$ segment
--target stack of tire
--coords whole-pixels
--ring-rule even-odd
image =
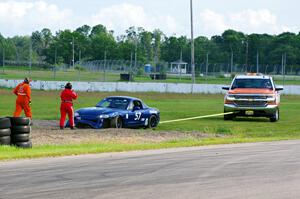
[[[9,118],[0,118],[0,145],[10,145],[11,143],[11,123]]]
[[[22,148],[31,148],[32,146],[31,140],[30,139],[31,128],[30,124],[31,122],[29,118],[25,117],[12,117],[10,118],[11,126],[11,144]]]

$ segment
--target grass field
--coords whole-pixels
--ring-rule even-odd
[[[300,96],[282,96],[282,101],[280,113],[281,118],[279,122],[274,123],[268,122],[269,120],[265,118],[238,118],[233,121],[225,121],[220,117],[209,118],[169,124],[161,124],[156,130],[198,131],[209,133],[220,133],[220,134],[256,137],[265,136],[293,136],[300,135],[300,123],[298,117],[300,106]],[[93,106],[101,99],[107,96],[114,95],[128,95],[137,97],[143,99],[149,106],[156,107],[161,110],[161,121],[189,117],[213,114],[223,113],[223,95],[185,94],[171,94],[149,93],[109,93],[99,92],[91,93],[81,92],[78,99],[74,104],[74,108],[77,109],[82,107]],[[34,119],[48,119],[50,120],[59,119],[59,91],[32,91],[32,110]],[[0,109],[0,115],[3,116],[11,115],[14,110],[15,101],[15,97],[9,89],[0,89],[1,98]]]
[[[54,72],[49,70],[42,70],[32,69],[30,73],[27,67],[11,67],[7,68],[4,68],[4,73],[1,67],[0,70],[0,79],[23,79],[26,75],[34,80],[61,81],[106,81],[111,82],[120,81],[120,77],[119,73],[110,73],[106,72],[106,73],[94,71],[93,72],[85,71],[71,71],[73,70],[65,71],[58,71]],[[152,80],[147,74],[142,76],[135,76],[134,79],[135,82],[154,82],[177,83],[191,83],[191,77],[182,77],[181,78],[174,76],[168,76],[166,80]],[[196,83],[201,84],[207,83],[210,84],[230,84],[232,78],[218,77],[196,77]],[[289,85],[300,85],[300,77],[296,76],[287,76],[285,79],[284,84]],[[276,83],[280,85],[283,84],[283,80],[281,76],[274,76]]]
[[[262,141],[292,139],[300,138],[300,124],[299,120],[300,100],[300,96],[282,96],[282,102],[280,112],[281,119],[275,123],[271,123],[267,118],[238,118],[233,121],[224,121],[221,116],[217,117],[165,124],[161,124],[154,132],[166,131],[193,132],[201,132],[216,135],[214,138],[209,138],[189,140],[175,140],[171,142],[156,144],[151,143],[141,145],[137,144],[121,145],[114,143],[110,145],[103,144],[100,146],[96,144],[87,145],[69,146],[70,145],[57,147],[51,146],[43,146],[32,149],[34,154],[29,153],[24,156],[20,156],[20,154],[27,154],[23,150],[10,147],[0,147],[0,159],[5,159],[3,154],[9,154],[13,157],[17,158],[21,157],[34,157],[51,156],[86,153],[93,153],[115,151],[134,150],[162,148],[185,146],[195,146],[211,144]],[[104,97],[112,95],[128,95],[137,97],[142,99],[150,106],[159,108],[161,112],[161,121],[212,114],[222,113],[223,109],[223,95],[183,94],[138,93],[89,93],[83,92],[79,94],[79,98],[74,105],[75,109],[95,105],[98,101]],[[43,91],[32,91],[32,99],[33,119],[40,119],[55,120],[59,119],[59,91],[53,91],[49,92]],[[10,116],[14,110],[15,98],[10,89],[0,89],[0,116]]]

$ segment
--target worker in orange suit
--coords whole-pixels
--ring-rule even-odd
[[[74,113],[73,104],[73,100],[76,100],[78,95],[77,94],[77,93],[72,90],[72,85],[71,83],[67,83],[65,86],[65,88],[61,93],[60,95],[61,99],[60,114],[61,112],[60,125],[60,129],[64,129],[66,116],[68,114],[70,126],[71,129],[74,129]]]
[[[23,110],[24,110],[26,117],[32,119],[31,106],[30,108],[31,102],[31,94],[30,81],[32,81],[28,78],[25,78],[23,82],[17,85],[17,86],[13,91],[14,94],[17,95],[16,104],[14,115],[14,117],[18,117],[21,115],[22,111]]]

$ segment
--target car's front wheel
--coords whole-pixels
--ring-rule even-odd
[[[279,111],[279,109],[276,109],[275,113],[270,117],[270,122],[277,122],[279,119],[279,114],[280,116]]]
[[[117,116],[111,119],[111,125],[109,125],[113,128],[123,128],[123,121],[121,117],[119,116]]]
[[[148,122],[148,126],[146,127],[151,128],[155,128],[158,124],[158,120],[156,116],[155,115],[151,115],[149,118]]]

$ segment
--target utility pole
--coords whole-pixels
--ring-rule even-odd
[[[245,61],[245,72],[249,71],[248,70],[248,50],[249,44],[247,39],[245,40],[244,41],[243,39],[242,44],[246,44],[246,48]],[[249,72],[251,72],[250,70]]]
[[[3,42],[2,43],[2,66],[3,72],[4,74],[5,60],[5,50]]]
[[[283,85],[285,85],[285,79],[286,65],[286,52],[284,55],[284,63],[283,67],[284,65],[283,70]]]
[[[181,48],[180,57],[180,62],[182,62],[182,50]]]
[[[104,70],[103,75],[104,73],[104,78],[103,78],[105,83],[106,79],[106,62],[107,56],[107,52],[105,49],[104,56]]]
[[[206,74],[205,75],[206,79],[206,83],[207,83],[208,75],[208,58],[209,54],[207,51],[206,56]]]
[[[155,64],[155,69],[154,80],[157,79],[157,72],[158,58],[158,48],[156,45],[154,53],[155,54],[154,57],[154,63],[155,61],[154,66]]]
[[[281,66],[282,74],[283,76],[284,66],[284,54],[282,54]]]
[[[259,73],[259,54],[257,50],[256,64],[256,68],[257,66],[256,72]]]
[[[233,66],[233,55],[234,57],[233,52],[231,48],[231,57],[230,62],[231,72],[232,74]]]
[[[81,64],[81,50],[79,50],[79,61]]]
[[[129,77],[129,81],[131,81],[132,72],[133,58],[133,53],[131,49],[131,53],[130,64]],[[136,55],[136,52],[135,53]]]
[[[246,59],[245,63],[246,67],[246,72],[248,68],[248,48],[249,44],[248,46],[248,41],[246,41]],[[251,72],[250,70],[249,72]]]
[[[55,61],[54,62],[56,66],[57,63],[57,47],[55,45]]]
[[[74,44],[74,35],[72,38],[72,65],[74,71],[75,65],[75,57]]]
[[[136,37],[135,40],[135,49],[134,62],[134,67],[136,70],[137,64],[137,44],[138,42]]]
[[[283,86],[284,84],[284,73],[283,75],[284,71],[284,54],[282,54],[281,67],[282,72],[282,76]]]
[[[30,41],[29,48],[29,73],[31,73],[32,65],[32,39],[30,36],[30,40],[29,43]]]
[[[191,22],[191,67],[192,83],[195,84],[195,68],[194,47],[194,39],[193,24],[193,0],[190,0],[190,6]]]
[[[180,63],[181,64],[177,65],[177,69],[179,66],[179,72],[180,80],[181,82],[182,74],[182,69],[181,65],[182,61],[182,50],[181,48],[180,57]]]

